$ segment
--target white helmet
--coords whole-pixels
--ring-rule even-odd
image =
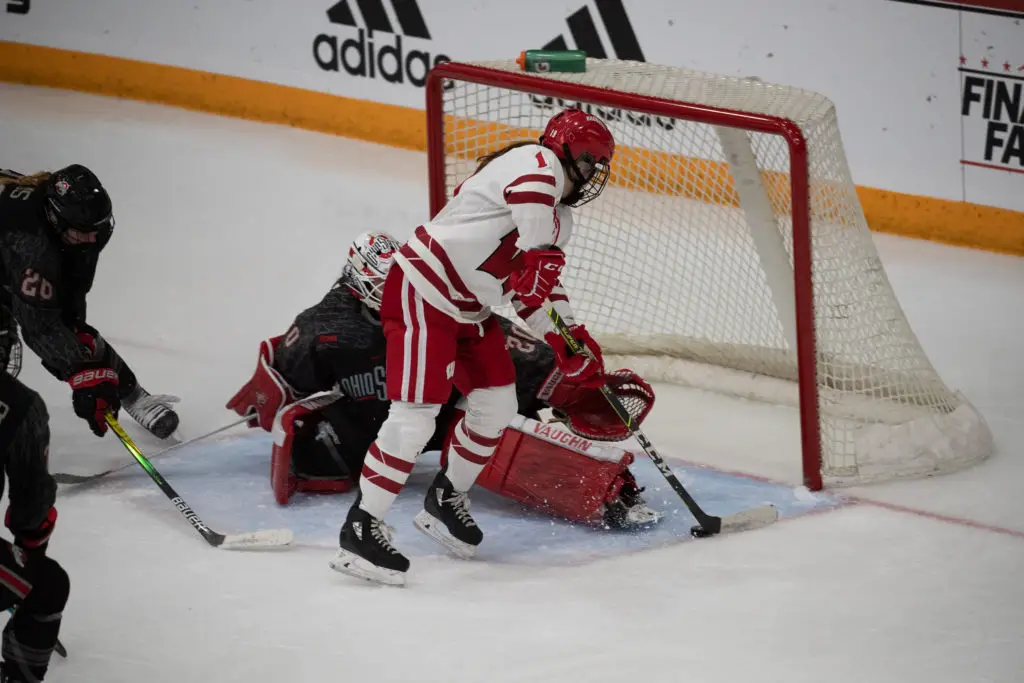
[[[349,249],[348,258],[340,279],[355,295],[374,311],[379,311],[385,279],[394,261],[394,256],[402,244],[390,235],[382,232],[367,232],[356,237]]]

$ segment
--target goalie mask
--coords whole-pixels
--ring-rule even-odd
[[[393,263],[395,254],[401,246],[400,242],[386,233],[378,232],[368,232],[356,237],[349,249],[348,258],[339,281],[348,287],[352,293],[374,311],[380,311],[384,282]]]
[[[574,383],[555,368],[542,385],[538,398],[548,404],[565,422],[567,427],[578,436],[597,441],[620,441],[630,437],[630,432],[598,389],[586,388]],[[623,404],[636,426],[640,426],[654,405],[655,397],[652,387],[632,371],[623,369],[605,375],[607,385]]]

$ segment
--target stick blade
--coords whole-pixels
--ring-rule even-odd
[[[77,484],[86,482],[95,478],[95,475],[78,475],[66,473],[55,473],[50,476],[59,484]]]
[[[768,504],[721,517],[721,533],[727,533],[751,530],[767,526],[777,521],[779,516],[777,508],[773,505]]]
[[[287,546],[293,541],[293,532],[289,529],[283,528],[258,531],[240,534],[225,535],[218,547],[229,550],[254,550]]]

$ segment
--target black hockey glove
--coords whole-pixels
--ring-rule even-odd
[[[77,416],[87,421],[94,434],[102,437],[108,429],[104,414],[109,411],[116,416],[120,408],[120,399],[118,393],[118,375],[114,369],[92,362],[70,376],[67,380],[73,391],[72,401],[74,410]]]
[[[57,518],[57,509],[51,506],[43,520],[35,529],[28,530],[11,528],[11,510],[9,506],[5,516],[5,526],[14,534],[14,545],[24,553],[26,561],[45,555],[48,542],[54,528]],[[25,564],[17,556],[20,564]]]

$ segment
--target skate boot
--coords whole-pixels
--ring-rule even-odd
[[[617,496],[605,504],[604,521],[609,527],[621,529],[647,525],[656,523],[662,519],[663,514],[649,507],[642,496],[643,488],[639,487],[631,472],[627,469],[621,476],[623,481],[622,486]]]
[[[330,561],[329,566],[336,571],[369,581],[400,586],[405,584],[405,575],[410,565],[409,560],[392,545],[393,529],[361,508],[358,499],[349,511],[340,533],[340,547],[334,559]]]
[[[26,683],[42,681],[46,674],[47,667],[36,667],[38,666],[27,667],[29,671],[22,671],[20,667],[12,662],[0,662],[0,683]]]
[[[139,424],[160,439],[166,439],[177,429],[179,422],[178,414],[169,406],[181,399],[170,395],[151,395],[139,384],[132,393],[122,401],[122,405],[131,417]]]
[[[470,515],[468,493],[456,491],[447,477],[443,469],[435,478],[429,489],[425,498],[424,509],[414,518],[414,525],[422,532],[439,542],[455,555],[464,559],[472,558],[483,537],[482,532]]]

